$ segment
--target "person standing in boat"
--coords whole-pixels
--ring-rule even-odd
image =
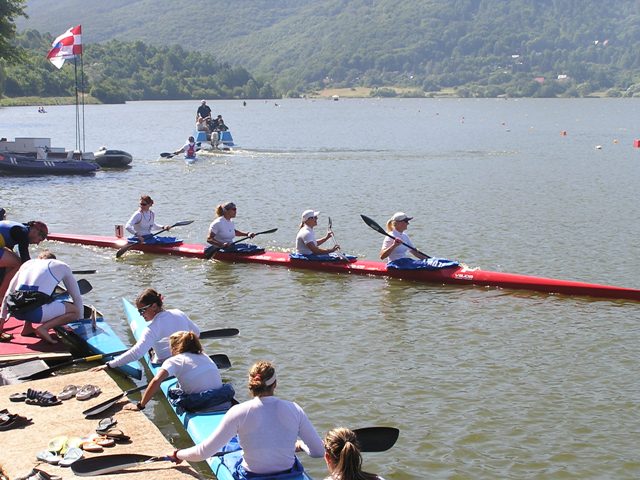
[[[179,387],[170,389],[168,393],[169,401],[178,408],[189,412],[211,409],[228,409],[235,394],[232,384],[223,384],[221,376],[217,366],[210,357],[203,353],[203,349],[197,334],[191,331],[180,331],[172,334],[169,338],[169,342],[172,356],[165,360],[155,376],[149,383],[139,403],[131,403],[124,407],[129,410],[143,410],[152,397],[160,388],[161,383],[170,376],[175,376],[179,383]]]
[[[136,343],[126,352],[105,363],[104,365],[93,368],[92,371],[98,371],[110,368],[116,368],[140,359],[151,349],[153,348],[152,363],[160,363],[172,356],[168,338],[173,334],[180,331],[191,331],[198,337],[200,333],[199,328],[185,313],[178,309],[164,310],[163,296],[154,289],[148,288],[139,295],[136,300],[136,306],[143,319],[149,323]]]
[[[184,152],[186,159],[194,160],[196,157],[196,153],[198,149],[196,146],[195,139],[193,136],[189,136],[187,142],[179,149],[172,153],[175,155],[177,155]]]
[[[0,332],[9,315],[25,322],[22,332],[22,336],[29,336],[36,335],[51,344],[59,343],[47,332],[52,328],[83,318],[84,307],[82,297],[76,280],[70,268],[67,264],[56,259],[54,254],[46,250],[40,254],[37,259],[30,260],[24,263],[10,282],[6,295],[4,295],[0,312]],[[54,301],[53,294],[57,286],[61,280],[70,295],[73,303]],[[38,328],[33,328],[33,323],[39,324]]]
[[[356,435],[352,430],[345,428],[334,428],[325,435],[324,444],[325,452],[324,456],[330,476],[325,478],[325,480],[385,480],[380,476],[362,471],[362,459],[361,452]]]
[[[199,118],[200,118],[204,119],[207,124],[211,121],[211,110],[209,106],[207,105],[206,100],[203,99],[200,106],[198,107],[196,115],[196,121],[197,123]]]
[[[128,240],[143,243],[156,243],[157,239],[151,235],[151,229],[155,229],[159,230],[163,229],[170,230],[170,225],[158,225],[155,221],[155,215],[151,208],[154,202],[150,196],[146,195],[140,196],[139,209],[131,216],[124,228],[134,236]]]
[[[47,238],[48,232],[48,228],[46,224],[40,221],[31,221],[25,224],[17,222],[4,220],[0,222],[0,298],[3,298],[10,282],[22,264],[30,259],[29,248],[30,244],[38,244]],[[18,247],[19,256],[13,251],[16,244]]]
[[[268,361],[258,361],[250,368],[248,386],[253,399],[231,407],[218,426],[207,439],[191,448],[176,450],[169,456],[174,462],[179,463],[183,460],[198,462],[206,459],[222,449],[232,451],[243,448],[243,460],[230,468],[237,479],[255,478],[261,475],[302,474],[304,469],[294,453],[304,451],[312,457],[319,458],[324,455],[324,447],[321,439],[302,408],[298,404],[277,398],[274,394],[277,384],[275,367]]]
[[[408,216],[403,212],[396,212],[388,221],[386,225],[386,229],[389,234],[394,237],[393,239],[388,237],[384,238],[380,254],[381,259],[386,259],[388,263],[404,258],[408,257],[407,253],[409,252],[417,258],[425,261],[428,257],[408,248],[404,243],[413,247],[413,243],[405,232],[409,226],[409,222],[414,218]]]
[[[323,237],[317,240],[315,236],[314,227],[317,226],[319,212],[312,210],[306,210],[302,213],[301,222],[299,227],[299,231],[296,237],[296,253],[303,255],[326,255],[334,252],[341,248],[337,244],[330,248],[325,249],[319,247],[332,237],[333,233],[330,231]]]
[[[228,202],[227,203],[218,205],[215,211],[216,217],[210,225],[207,239],[207,243],[217,248],[223,249],[227,251],[239,251],[248,252],[259,248],[257,246],[248,244],[232,244],[235,236],[243,236],[252,238],[256,235],[252,232],[244,232],[236,228],[233,220],[236,216],[238,210],[234,202]]]

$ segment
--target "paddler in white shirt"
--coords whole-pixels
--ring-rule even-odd
[[[405,232],[409,225],[409,221],[414,219],[403,212],[396,212],[388,221],[386,225],[386,230],[394,239],[385,236],[380,253],[380,258],[389,262],[408,257],[407,253],[409,252],[417,258],[423,260],[427,259],[428,257],[408,248],[403,242],[413,247],[413,243]]]

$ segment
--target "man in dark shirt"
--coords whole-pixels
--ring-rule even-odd
[[[197,110],[196,123],[200,117],[201,118],[205,119],[208,123],[211,119],[211,110],[209,106],[207,105],[205,100],[201,100],[201,104]]]

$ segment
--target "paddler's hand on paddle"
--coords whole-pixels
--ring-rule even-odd
[[[170,225],[164,225],[163,228],[164,230],[168,231],[173,227]]]
[[[253,238],[254,238],[256,234],[253,232],[249,232],[244,236],[247,236],[252,239]]]
[[[331,253],[336,252],[334,251],[340,250],[340,246],[337,244],[336,244],[328,251]]]
[[[106,370],[109,368],[106,363],[105,364],[94,367],[89,370],[92,372],[96,372]]]
[[[144,240],[144,236],[142,235],[137,235],[138,242],[142,244],[146,243],[145,242]]]

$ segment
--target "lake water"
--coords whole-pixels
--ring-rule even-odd
[[[383,238],[359,220],[363,213],[382,223],[398,209],[414,217],[408,232],[420,250],[488,269],[640,288],[638,197],[640,150],[632,147],[640,132],[637,100],[343,99],[337,102],[322,100],[236,101],[210,101],[214,113],[221,113],[242,150],[234,154],[202,158],[188,167],[181,158],[159,159],[159,153],[176,150],[190,133],[198,102],[147,102],[85,107],[87,149],[104,145],[133,153],[133,168],[126,171],[102,171],[91,177],[0,178],[0,203],[15,220],[44,219],[54,232],[112,234],[116,223],[124,223],[136,207],[140,194],[150,194],[159,223],[196,220],[174,233],[189,242],[203,242],[216,204],[232,199],[238,206],[237,227],[254,231],[279,227],[277,233],[256,238],[256,243],[273,250],[291,249],[303,209],[321,210],[318,231],[324,233],[330,215],[337,240],[346,252],[370,259],[376,258]],[[255,359],[275,360],[279,371],[279,396],[299,402],[321,433],[334,426],[397,426],[402,431],[397,445],[387,453],[365,454],[365,467],[389,479],[494,479],[639,478],[640,391],[638,303],[603,301],[491,289],[446,287],[398,281],[130,253],[115,261],[115,251],[48,242],[47,246],[76,269],[97,268],[87,300],[97,305],[117,330],[130,340],[120,301],[152,285],[164,294],[167,306],[184,309],[202,328],[238,327],[239,338],[204,342],[209,353],[226,352],[234,365],[224,376],[235,383],[240,399],[247,399],[246,372]],[[38,115],[36,107],[0,109],[1,136],[51,136],[53,146],[74,147],[74,107],[60,106]],[[177,430],[161,401],[149,409],[167,435],[181,447],[190,441]],[[302,458],[314,478],[324,478],[324,461]]]

